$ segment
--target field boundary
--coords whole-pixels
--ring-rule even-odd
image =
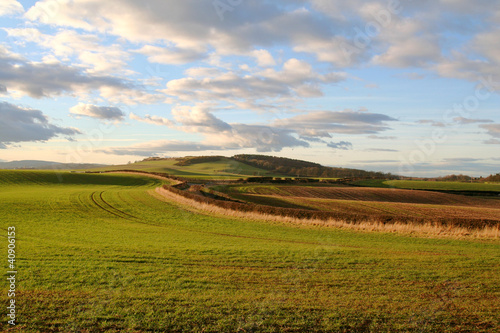
[[[296,224],[301,225],[334,227],[362,231],[373,231],[408,234],[413,234],[422,236],[464,238],[497,239],[500,237],[500,229],[498,223],[495,225],[484,225],[483,227],[474,229],[422,219],[419,224],[392,218],[390,222],[383,222],[378,219],[367,217],[363,219],[350,219],[339,217],[327,217],[322,219],[313,215],[300,217],[287,215],[280,215],[268,213],[262,210],[263,205],[254,205],[242,204],[248,207],[247,210],[236,210],[232,204],[239,204],[232,202],[225,202],[219,203],[215,200],[197,195],[193,193],[186,192],[167,186],[156,188],[155,192],[165,198],[189,207],[193,211],[202,212],[235,218],[239,218]],[[251,210],[252,205],[258,208],[256,210]]]
[[[328,226],[358,230],[390,232],[436,236],[443,236],[492,239],[500,239],[500,224],[497,220],[477,219],[466,219],[454,218],[450,219],[438,218],[424,218],[401,216],[385,215],[381,214],[376,216],[332,212],[303,209],[278,207],[249,203],[233,200],[220,200],[215,197],[208,196],[200,191],[189,191],[190,186],[185,179],[160,173],[130,170],[113,170],[102,173],[126,173],[146,176],[172,182],[173,184],[156,188],[155,192],[162,196],[181,204],[186,205],[194,210],[227,216],[306,225]]]

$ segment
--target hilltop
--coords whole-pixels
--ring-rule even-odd
[[[96,171],[107,171],[121,169],[166,173],[177,177],[212,179],[222,178],[233,179],[256,176],[261,177],[298,177],[321,178],[393,178],[391,174],[354,169],[330,167],[323,166],[317,163],[280,157],[261,155],[236,155],[232,157],[216,156],[190,156],[178,158],[168,158],[150,157],[143,160],[125,165],[111,166],[100,168]]]
[[[0,169],[27,169],[50,170],[60,170],[83,169],[88,169],[92,168],[103,167],[105,164],[82,163],[84,164],[70,163],[62,163],[50,161],[30,160],[20,160],[22,161],[0,162]]]

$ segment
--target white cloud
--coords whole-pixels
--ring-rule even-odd
[[[199,104],[192,107],[190,106],[177,106],[172,109],[172,114],[177,122],[182,123],[186,130],[186,131],[199,132],[217,132],[230,130],[231,126],[223,121],[215,117],[208,106],[204,104]]]
[[[163,92],[184,102],[227,102],[241,107],[243,102],[245,108],[256,108],[260,110],[265,109],[263,105],[268,104],[274,107],[283,104],[289,104],[301,98],[322,96],[321,85],[344,80],[346,76],[344,73],[330,73],[323,75],[316,72],[308,62],[290,58],[283,66],[282,70],[268,69],[251,74],[240,74],[232,71],[222,72],[211,72],[209,77],[198,76],[201,74],[199,69],[193,72],[188,71],[188,73],[196,76],[173,80],[167,83],[167,88]]]
[[[109,151],[119,154],[136,155],[149,155],[162,154],[171,150],[190,151],[190,147],[205,150],[240,149],[254,149],[259,152],[278,152],[285,148],[304,147],[310,147],[310,142],[341,150],[352,150],[352,145],[349,141],[328,142],[320,138],[331,138],[334,133],[352,134],[377,133],[388,129],[385,123],[396,119],[380,114],[355,112],[350,110],[339,112],[316,112],[280,120],[268,125],[254,124],[228,123],[216,117],[210,103],[201,103],[193,107],[185,106],[175,106],[172,112],[176,123],[161,117],[148,115],[144,118],[131,113],[130,118],[136,120],[157,125],[162,125],[185,132],[202,134],[203,138],[201,143],[178,141],[157,141],[143,145],[137,145],[127,148],[114,148]]]
[[[232,146],[242,149],[243,148],[252,148],[259,152],[278,152],[287,147],[310,147],[308,142],[295,138],[293,130],[278,128],[270,126],[258,125],[232,124],[230,130],[221,132],[216,132],[207,137],[207,142],[211,142],[215,145],[220,144],[232,144]]]
[[[0,80],[9,92],[14,92],[22,96],[27,95],[34,98],[51,97],[64,94],[81,93],[89,93],[93,91],[114,88],[122,91],[137,89],[131,81],[107,75],[97,75],[83,72],[81,68],[69,66],[56,62],[34,62],[12,53],[0,45]]]
[[[59,135],[64,135],[70,137],[81,133],[78,129],[61,127],[50,123],[48,117],[43,114],[42,111],[20,107],[6,102],[0,102],[0,148],[6,149],[11,144],[22,142],[42,141],[46,141]]]
[[[148,56],[148,61],[152,63],[169,64],[185,64],[202,60],[206,59],[208,57],[207,53],[207,49],[203,47],[180,48],[176,47],[163,47],[157,46],[147,45],[136,51],[135,52]]]
[[[24,8],[23,7],[18,1],[14,0],[2,0],[0,3],[0,17],[2,16],[6,16],[16,14],[20,14],[24,12]]]
[[[195,152],[213,150],[222,150],[231,149],[232,147],[221,145],[211,145],[203,143],[173,140],[157,140],[138,144],[127,147],[116,147],[103,150],[106,154],[141,156],[152,156],[163,155],[169,152]]]
[[[166,118],[157,116],[146,115],[145,117],[141,117],[132,113],[130,113],[129,117],[131,119],[150,124],[161,126],[173,127],[176,124],[170,120]]]
[[[125,115],[122,110],[117,107],[110,107],[98,106],[90,104],[79,103],[79,104],[75,106],[70,109],[70,114],[77,116],[81,116],[99,119],[104,120],[122,121]]]
[[[500,51],[499,38],[500,30],[498,28],[492,31],[489,31],[476,35],[472,43],[472,47],[478,52],[484,56],[489,60],[497,64],[500,64]]]
[[[256,50],[252,52],[252,54],[256,59],[258,65],[262,67],[271,67],[276,65],[276,61],[275,60],[269,51],[262,49],[258,50]]]
[[[126,72],[125,69],[127,62],[130,58],[130,54],[122,49],[121,45],[115,44],[105,46],[102,39],[95,35],[91,34],[80,34],[72,30],[62,30],[53,35],[43,34],[38,29],[32,28],[5,28],[4,30],[11,36],[27,42],[34,42],[46,49],[51,50],[53,55],[64,61],[72,59],[69,58],[76,55],[81,65],[87,68],[87,72],[98,73],[117,73]]]
[[[427,64],[439,61],[441,54],[441,50],[436,41],[425,38],[420,38],[416,37],[391,45],[384,54],[377,55],[373,58],[374,64],[383,65],[390,67],[398,67],[402,68],[411,67],[419,67],[417,68],[425,67]]]
[[[291,118],[279,120],[275,121],[274,125],[281,128],[287,128],[296,130],[299,134],[312,137],[331,137],[331,133],[354,134],[375,134],[390,129],[386,123],[397,120],[386,115],[366,112],[357,112],[349,110],[336,112],[332,111],[318,111],[296,116]]]

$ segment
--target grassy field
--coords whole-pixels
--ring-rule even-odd
[[[208,162],[184,166],[176,166],[177,160],[173,159],[156,161],[146,161],[129,164],[92,169],[98,171],[123,170],[137,170],[151,172],[167,173],[171,175],[189,178],[206,179],[237,179],[250,176],[275,176],[265,170],[253,167],[237,161],[227,158],[222,158],[222,160],[214,162]]]
[[[17,236],[18,293],[16,297],[19,325],[12,331],[25,332],[493,332],[500,330],[500,242],[420,238],[380,233],[367,233],[316,227],[297,226],[204,215],[168,202],[153,191],[162,181],[134,175],[0,171],[0,205],[2,232],[15,225]],[[4,282],[1,291],[3,304],[8,304]],[[7,241],[4,235],[2,248],[6,254]],[[9,328],[4,317],[2,329]]]
[[[409,189],[432,190],[462,191],[496,191],[500,192],[500,184],[496,183],[488,184],[490,183],[475,183],[453,182],[425,181],[411,180],[365,180],[356,182],[353,184],[364,186],[372,187],[395,188]]]

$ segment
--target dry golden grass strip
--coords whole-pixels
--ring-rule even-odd
[[[486,226],[480,229],[471,229],[450,225],[445,225],[434,222],[429,222],[418,224],[405,223],[404,221],[396,221],[389,223],[385,223],[375,220],[364,220],[355,222],[339,219],[328,219],[324,220],[318,219],[299,218],[288,216],[281,216],[249,211],[245,212],[221,207],[212,204],[200,202],[186,197],[161,187],[158,187],[155,192],[167,201],[173,201],[184,206],[189,210],[199,212],[235,218],[270,221],[274,222],[289,223],[301,225],[335,227],[354,230],[372,232],[378,232],[397,233],[431,237],[471,238],[476,239],[498,239],[500,236],[500,226]]]

